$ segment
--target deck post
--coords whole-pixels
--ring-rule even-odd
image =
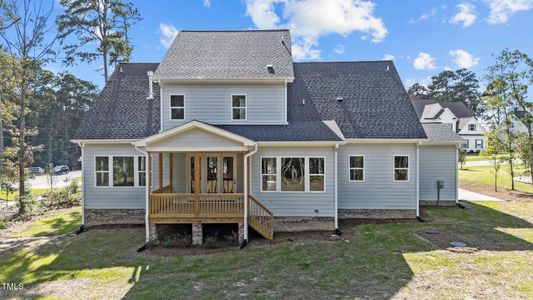
[[[197,216],[199,216],[200,210],[200,155],[198,152],[194,152],[194,195],[195,203],[194,208],[196,217]]]
[[[169,154],[169,179],[170,193],[173,193],[173,154],[171,151]]]
[[[158,168],[159,180],[159,189],[161,190],[163,187],[163,153],[161,152],[159,152],[158,160],[158,164],[159,170]]]

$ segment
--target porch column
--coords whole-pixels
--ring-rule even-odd
[[[146,238],[146,242],[150,241],[152,231],[152,227],[156,228],[155,227],[155,224],[151,224],[149,217],[150,212],[151,208],[151,203],[150,199],[151,191],[151,176],[152,178],[151,169],[151,156],[150,152],[146,152],[146,185],[145,183],[146,189],[146,193],[145,218]]]
[[[194,197],[195,201],[194,208],[196,217],[197,216],[199,216],[200,210],[200,155],[198,152],[194,152]]]
[[[170,193],[173,193],[173,154],[171,151],[169,154],[169,165],[170,163],[169,170],[169,177]]]
[[[158,164],[159,170],[158,168],[159,180],[159,189],[162,189],[163,187],[163,153],[161,152],[159,152],[158,160]]]

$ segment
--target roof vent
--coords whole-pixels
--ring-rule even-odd
[[[272,74],[273,74],[275,73],[274,68],[272,64],[267,64],[266,67],[268,72]]]
[[[390,66],[387,65],[386,71],[389,72],[390,70]]]
[[[305,105],[305,99],[302,99],[302,105]]]
[[[122,67],[123,66],[120,66],[119,71],[121,74],[123,72]]]
[[[148,71],[147,74],[149,81],[149,91],[147,99],[152,99],[154,98],[153,89],[153,71]]]
[[[337,102],[343,102],[344,98],[343,100],[343,97],[341,97],[337,96],[336,99]]]

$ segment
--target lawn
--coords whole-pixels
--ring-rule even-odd
[[[12,201],[17,200],[18,196],[18,191],[13,192],[8,195],[7,194],[5,190],[1,190],[0,188],[0,199],[5,200]],[[39,196],[50,190],[47,188],[34,188],[32,189],[31,190],[31,194],[33,194],[35,196]],[[61,188],[59,189],[63,189],[65,188]]]
[[[81,224],[81,207],[75,207],[73,208],[60,210],[60,213],[52,213],[51,215],[41,218],[39,218],[33,223],[23,230],[15,234],[16,237],[35,237],[49,235],[57,235],[71,233],[78,229]]]
[[[479,153],[467,153],[465,160],[466,162],[481,161],[487,161],[491,160],[491,157],[487,156],[480,156]],[[497,156],[501,158],[506,157],[507,154],[500,154]]]
[[[471,167],[464,167],[464,169],[459,171],[459,176],[460,180],[470,181],[494,187],[494,170],[493,166],[473,166]],[[503,165],[498,173],[498,186],[503,187],[509,189],[511,188],[511,177],[508,171],[508,167]],[[520,191],[532,193],[533,189],[531,185],[515,181],[515,188]]]
[[[246,249],[207,254],[182,256],[150,250],[139,253],[135,250],[143,243],[144,228],[91,230],[78,236],[66,236],[49,241],[39,240],[16,252],[0,255],[0,282],[20,282],[24,284],[24,290],[6,295],[21,297],[134,299],[173,298],[327,298],[490,298],[533,298],[533,202],[493,202],[489,203],[466,203],[466,209],[452,208],[436,208],[424,210],[424,216],[429,222],[403,222],[361,225],[350,229],[345,227],[344,241],[300,241],[271,245],[258,246],[252,241]],[[447,243],[453,240],[463,240],[480,251],[471,253],[458,253],[447,250]],[[442,233],[434,236],[423,234],[423,228],[438,228]]]

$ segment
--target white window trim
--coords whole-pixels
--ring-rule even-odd
[[[94,169],[94,188],[116,188],[120,189],[135,188],[144,188],[147,186],[140,186],[138,180],[138,175],[139,171],[138,166],[138,157],[145,155],[133,155],[126,154],[122,155],[93,155]],[[114,157],[132,157],[134,161],[133,160],[134,166],[133,164],[134,172],[134,186],[113,186],[113,161]],[[107,172],[105,171],[96,171],[96,157],[108,157],[108,166],[109,180],[108,185],[104,186],[97,186],[97,173]],[[151,167],[153,171],[153,164],[152,162]]]
[[[281,156],[277,155],[269,155],[261,156],[259,164],[261,165],[261,168],[259,168],[259,176],[262,180],[262,158],[275,158],[277,166],[276,179],[276,191],[262,191],[262,181],[261,182],[261,187],[260,189],[262,193],[284,193],[288,194],[295,193],[327,193],[327,175],[328,177],[327,168],[327,160],[326,156],[312,155],[296,155],[285,155]],[[304,171],[304,191],[281,191],[281,160],[285,158],[304,158],[304,162],[305,166]],[[310,191],[310,176],[309,172],[310,168],[309,162],[309,158],[320,158],[324,159],[324,191]],[[321,173],[316,175],[322,175]]]
[[[468,124],[468,131],[476,131],[477,128],[476,127],[477,127],[476,124]],[[470,129],[471,126],[475,127],[473,129]]]
[[[474,142],[475,149],[483,149],[483,145],[484,147],[483,143],[484,143],[483,139],[475,139]],[[479,148],[478,146],[478,141],[481,141],[480,146]]]
[[[146,187],[147,181],[147,176],[148,172],[147,167],[147,161],[146,156],[140,155],[136,157],[137,163],[136,173],[135,174],[137,182],[137,186],[142,187]],[[145,170],[143,171],[140,170],[139,160],[140,158],[144,158],[145,162]],[[144,173],[145,175],[145,185],[140,185],[140,173]]]
[[[169,118],[172,122],[172,120],[176,121],[185,120],[186,113],[185,108],[186,104],[185,106],[186,97],[185,94],[169,94],[169,99],[168,97],[169,103]],[[171,99],[172,96],[183,96],[183,106],[172,106]],[[172,118],[172,109],[174,108],[178,108],[176,109],[182,108],[183,110],[183,118],[181,119],[176,119]]]
[[[260,175],[260,191],[263,193],[274,193],[279,192],[279,188],[280,178],[279,176],[281,172],[280,173],[280,168],[279,164],[280,160],[275,156],[264,156],[260,157],[260,171],[259,169]],[[263,173],[262,166],[263,168],[263,164],[262,162],[264,158],[273,159],[276,161],[276,170],[275,174],[271,174]],[[276,180],[275,181],[275,189],[273,190],[263,190],[263,186],[262,182],[263,176],[275,176]]]
[[[248,99],[247,94],[243,93],[239,93],[241,94],[231,94],[230,100],[230,104],[231,112],[230,110],[231,121],[236,121],[238,122],[247,121],[248,113],[247,104],[248,106]],[[233,97],[236,96],[244,96],[245,98],[245,106],[243,107],[233,107]],[[233,116],[233,109],[235,108],[240,109],[244,108],[245,112],[245,118],[243,119],[234,119]]]
[[[392,160],[392,176],[393,182],[398,183],[408,183],[410,180],[410,176],[411,160],[410,155],[404,154],[394,154]],[[408,166],[407,168],[395,168],[395,157],[407,157],[408,159]],[[396,169],[407,169],[407,180],[396,180],[394,176],[395,172]]]
[[[348,181],[354,183],[358,183],[365,182],[366,178],[366,159],[365,155],[357,154],[350,154],[348,157]],[[353,168],[351,166],[351,157],[363,157],[363,168],[357,168],[359,167]],[[362,169],[363,171],[363,180],[352,180],[351,177],[351,170],[356,170],[358,169]]]
[[[322,156],[310,156],[306,158],[306,168],[307,176],[306,180],[307,186],[306,190],[310,193],[324,193],[326,189],[326,158]],[[312,158],[322,158],[324,162],[324,173],[322,174],[314,174],[316,173],[311,174],[310,171],[310,159]],[[321,191],[311,191],[310,178],[312,176],[322,176],[324,181],[324,189]]]

